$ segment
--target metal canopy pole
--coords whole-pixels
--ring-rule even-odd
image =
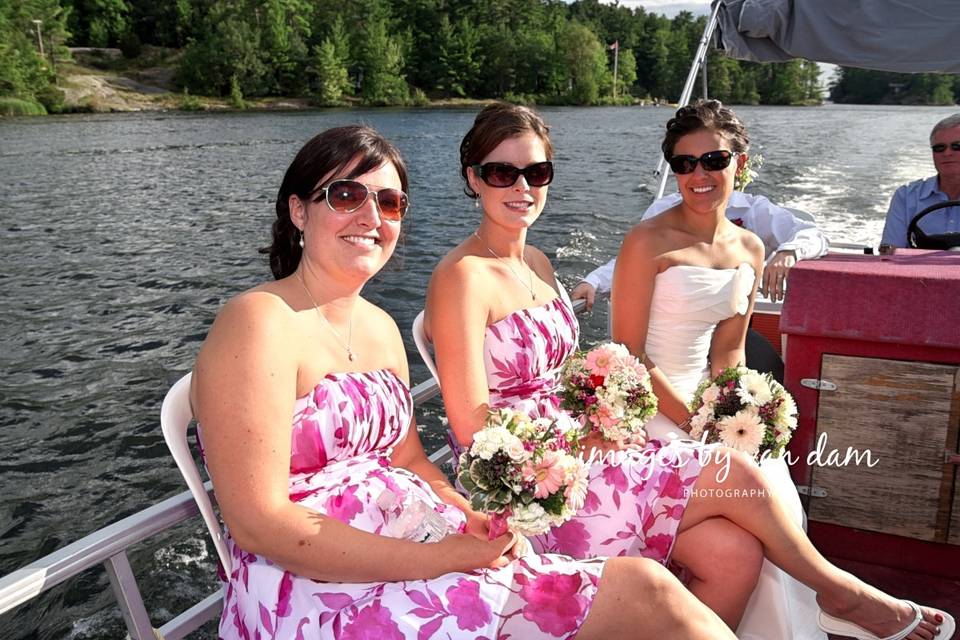
[[[706,60],[709,43],[718,23],[718,13],[722,0],[716,0],[709,19],[700,40],[699,45],[689,72],[678,103],[678,108],[687,105],[689,102],[696,79],[697,73]],[[660,199],[663,195],[669,174],[669,169],[665,167],[665,160],[661,155],[653,176],[661,178],[655,199]],[[706,70],[704,65],[704,83],[706,79]],[[706,86],[704,86],[704,96],[706,96]]]

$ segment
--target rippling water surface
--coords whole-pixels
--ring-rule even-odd
[[[5,263],[0,275],[0,575],[6,575],[38,557],[184,489],[158,429],[159,406],[166,389],[188,369],[216,311],[228,297],[267,278],[270,272],[256,249],[267,242],[274,198],[284,170],[303,142],[321,129],[360,120],[375,126],[400,147],[410,166],[413,208],[396,261],[368,287],[369,297],[389,311],[405,332],[422,305],[425,286],[435,261],[475,228],[478,212],[461,192],[456,149],[476,111],[472,110],[397,110],[195,115],[145,114],[55,117],[0,121],[0,233]],[[738,107],[765,162],[751,191],[814,214],[833,239],[877,245],[889,197],[898,184],[934,173],[926,141],[929,130],[950,108],[856,107],[827,106],[819,108]],[[545,109],[557,151],[557,175],[545,213],[529,237],[550,255],[567,285],[615,253],[622,234],[652,200],[661,129],[672,110],[652,108]],[[193,522],[135,548],[130,554],[156,627],[214,589],[213,565],[201,524]],[[0,638],[112,638],[125,633],[103,572],[95,569],[0,618]],[[428,446],[439,444],[438,406],[430,405],[423,416]],[[587,340],[602,338],[606,317],[598,312],[582,319]],[[414,382],[427,376],[408,335],[407,342]]]

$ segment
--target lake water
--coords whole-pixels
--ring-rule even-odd
[[[0,286],[0,577],[95,530],[185,489],[158,430],[159,407],[166,389],[188,369],[219,306],[232,295],[270,276],[257,248],[267,243],[275,196],[284,170],[302,143],[323,128],[362,120],[376,127],[399,146],[409,163],[413,208],[396,261],[367,288],[368,297],[388,310],[406,333],[413,381],[427,378],[407,329],[422,305],[426,282],[436,260],[475,228],[479,213],[461,192],[456,149],[476,109],[213,114],[127,114],[0,120],[0,236],[4,257]],[[934,173],[926,139],[933,124],[956,109],[936,108],[826,106],[818,108],[738,107],[765,162],[750,191],[813,214],[832,239],[877,245],[889,197],[898,184]],[[621,236],[653,199],[660,136],[670,108],[544,108],[553,129],[557,174],[546,209],[529,239],[547,251],[567,286],[616,252]],[[94,570],[0,617],[0,638],[114,638],[125,633],[103,570]],[[213,566],[202,526],[197,521],[135,548],[131,557],[156,627],[215,589]],[[439,407],[434,402],[421,415],[428,446],[439,444]],[[582,319],[587,341],[601,339],[607,320],[601,311]]]

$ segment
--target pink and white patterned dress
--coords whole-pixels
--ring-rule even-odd
[[[598,461],[591,464],[589,488],[585,506],[573,519],[532,540],[534,549],[540,553],[554,552],[581,558],[599,556],[642,556],[667,564],[688,499],[702,469],[700,444],[689,442],[664,443],[653,439],[641,452],[616,460]],[[541,306],[518,310],[487,327],[484,343],[484,358],[491,408],[509,407],[526,412],[533,417],[550,417],[561,411],[556,393],[563,362],[578,347],[579,325],[564,295]]]
[[[276,638],[298,640],[325,638],[389,640],[443,638],[568,638],[574,636],[585,619],[595,596],[605,560],[575,561],[561,555],[528,555],[501,569],[449,574],[430,580],[352,584],[321,582],[293,574],[261,556],[245,552],[227,535],[233,566],[227,582],[219,636],[227,640]],[[455,528],[462,530],[466,518],[460,510],[444,504],[425,482],[407,470],[390,466],[391,449],[403,439],[411,422],[412,402],[408,386],[389,370],[327,375],[307,396],[297,399],[293,419],[289,490],[291,501],[367,532],[382,533],[386,514],[376,503],[384,489],[390,489],[402,500],[415,497],[429,505]]]

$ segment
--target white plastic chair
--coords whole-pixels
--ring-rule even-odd
[[[433,357],[432,351],[424,329],[424,312],[422,309],[414,320],[412,326],[412,331],[415,343],[421,358],[427,367],[433,377],[439,385],[439,377]]]
[[[187,430],[194,417],[189,398],[192,374],[187,373],[171,387],[164,399],[161,409],[161,426],[165,441],[198,507],[202,517],[212,538],[220,561],[227,575],[232,571],[231,559],[218,518],[215,513],[206,488],[195,463],[187,439]]]

